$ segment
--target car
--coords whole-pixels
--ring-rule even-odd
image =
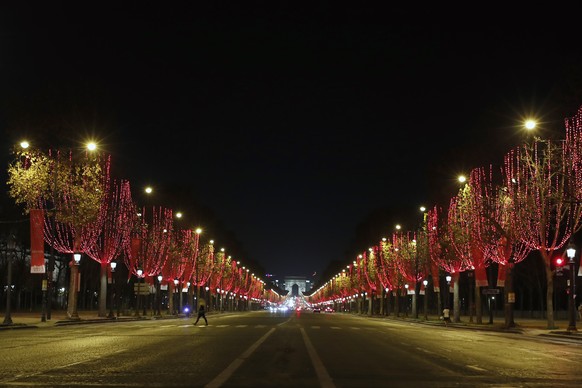
[[[314,313],[320,313],[321,311],[322,310],[318,307],[314,307],[313,310]]]
[[[329,307],[325,307],[324,312],[326,313],[330,313],[334,312],[333,308],[332,308],[328,306]]]

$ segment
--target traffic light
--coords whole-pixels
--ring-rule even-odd
[[[562,256],[559,256],[554,259],[554,260],[556,275],[561,275],[566,261]]]

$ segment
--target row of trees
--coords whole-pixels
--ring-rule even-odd
[[[432,278],[433,290],[439,294],[440,275],[444,273],[451,275],[454,295],[454,320],[460,321],[459,275],[467,270],[474,273],[477,320],[481,324],[480,288],[489,286],[485,269],[496,262],[501,280],[498,286],[505,287],[505,323],[507,327],[513,326],[513,303],[515,299],[512,281],[513,267],[520,263],[531,253],[537,251],[545,269],[546,281],[546,312],[548,328],[554,328],[553,288],[554,272],[552,258],[563,253],[564,247],[582,226],[582,106],[574,116],[565,120],[565,137],[556,140],[534,137],[506,153],[500,166],[479,167],[472,170],[468,179],[446,206],[437,205],[425,212],[422,226],[413,231],[395,231],[390,238],[383,238],[323,285],[311,297],[313,302],[336,300],[365,292],[371,295],[383,295],[381,290],[388,290],[397,295],[405,291],[405,284],[414,287],[413,308],[423,280]]]
[[[132,198],[129,180],[111,177],[111,156],[94,150],[84,150],[80,152],[53,150],[46,152],[31,148],[25,143],[13,150],[15,157],[8,169],[9,194],[18,205],[23,205],[24,213],[30,215],[31,235],[31,271],[38,273],[47,273],[50,299],[54,255],[45,255],[45,245],[63,254],[83,254],[100,264],[99,316],[106,316],[107,290],[107,279],[112,261],[121,262],[127,267],[129,277],[136,276],[153,285],[155,277],[162,275],[162,284],[167,284],[172,293],[176,278],[181,285],[188,282],[196,286],[198,299],[202,285],[213,291],[219,289],[249,300],[259,298],[276,299],[278,294],[265,289],[264,282],[249,269],[227,255],[223,249],[215,252],[213,240],[204,243],[200,241],[201,229],[181,228],[174,222],[174,210],[163,206],[140,206]],[[69,292],[68,315],[73,318],[76,311],[76,292]],[[70,291],[77,288],[77,265],[71,259],[71,282]]]

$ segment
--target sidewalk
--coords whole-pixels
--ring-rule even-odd
[[[554,321],[555,327],[551,329],[547,328],[547,319],[519,318],[514,318],[515,327],[505,328],[504,316],[498,316],[493,319],[493,323],[489,324],[489,316],[483,316],[481,325],[476,322],[475,316],[472,323],[469,316],[460,316],[460,322],[455,323],[451,321],[448,325],[449,328],[473,330],[479,330],[521,334],[533,336],[546,336],[572,339],[582,341],[582,321],[576,321],[577,331],[568,332],[569,321],[561,319]],[[401,314],[398,318],[393,315],[387,316],[380,316],[376,315],[371,318],[389,319],[412,322],[422,324],[437,326],[444,326],[444,322],[437,316],[428,315],[428,320],[424,320],[424,315],[420,314],[418,320],[411,317],[406,317]],[[360,315],[364,318],[370,318],[366,315]]]
[[[41,312],[12,312],[11,315],[12,324],[4,324],[5,315],[0,316],[0,330],[23,329],[27,329],[78,324],[99,323],[109,323],[127,321],[157,319],[170,319],[187,318],[182,314],[177,316],[164,314],[161,316],[153,316],[149,311],[145,317],[140,312],[140,316],[130,315],[121,315],[118,317],[109,318],[108,316],[103,317],[99,317],[97,311],[78,311],[79,319],[69,319],[66,311],[62,310],[51,311],[51,320],[47,319],[43,322]]]

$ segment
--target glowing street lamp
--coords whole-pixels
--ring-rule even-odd
[[[569,324],[567,330],[570,332],[577,331],[576,324],[576,316],[575,299],[576,295],[575,278],[576,275],[575,270],[575,266],[576,246],[570,241],[566,249],[566,253],[569,260],[568,262],[570,269],[570,290],[568,295],[569,303]]]
[[[535,129],[537,124],[535,120],[531,119],[529,119],[525,121],[524,126],[526,130],[530,131]]]

